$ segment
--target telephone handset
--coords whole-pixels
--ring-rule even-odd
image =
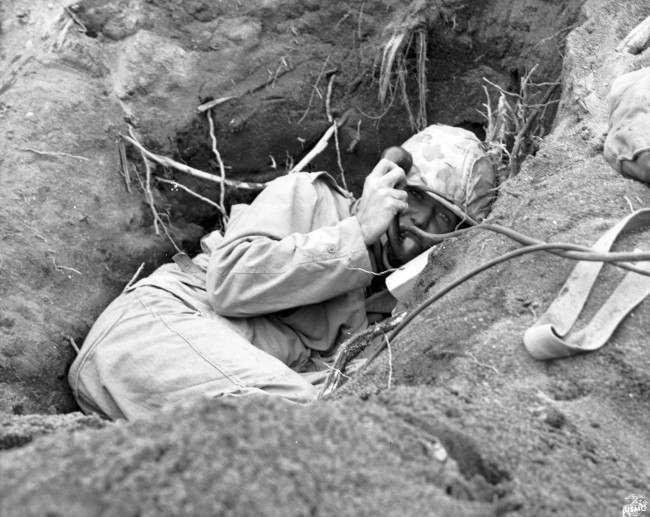
[[[393,146],[384,150],[380,158],[388,159],[403,169],[406,175],[408,174],[413,164],[413,159],[411,154],[403,148],[399,146]],[[399,213],[392,221],[387,230],[387,235],[390,243],[396,244],[400,238],[399,219]],[[394,188],[403,188],[404,184],[398,185]]]
[[[384,150],[381,156],[381,158],[390,160],[404,170],[405,174],[408,174],[413,164],[412,155],[407,151],[403,148],[399,146],[393,146]]]

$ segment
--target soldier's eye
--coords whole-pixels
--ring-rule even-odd
[[[420,191],[415,189],[411,189],[409,192],[414,199],[419,200],[423,200],[424,198],[424,194]]]

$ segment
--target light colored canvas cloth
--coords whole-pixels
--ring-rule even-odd
[[[616,79],[612,86],[608,96],[609,110],[609,128],[604,147],[604,156],[613,168],[619,172],[624,172],[622,166],[625,161],[635,161],[643,151],[650,151],[650,66],[624,75]],[[650,170],[644,170],[637,173],[638,179],[650,182]],[[650,167],[650,163],[643,166]]]
[[[314,372],[314,355],[327,354],[340,342],[367,325],[363,290],[372,280],[372,266],[357,219],[350,215],[351,201],[325,173],[298,173],[276,179],[248,206],[240,205],[234,211],[225,235],[211,234],[202,240],[202,252],[192,260],[203,274],[197,275],[183,271],[175,264],[166,264],[118,297],[95,322],[70,370],[69,381],[82,410],[96,412],[112,418],[133,418],[146,416],[168,404],[205,397],[262,393],[307,403],[317,395],[312,383],[324,377],[323,372]]]

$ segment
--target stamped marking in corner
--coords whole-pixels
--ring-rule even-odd
[[[648,505],[648,501],[646,497],[642,495],[636,494],[632,494],[625,498],[628,503],[623,506],[622,513],[622,517],[641,517],[641,514],[646,512]]]

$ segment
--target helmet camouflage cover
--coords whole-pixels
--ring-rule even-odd
[[[487,216],[496,193],[497,180],[495,169],[484,150],[478,138],[470,131],[458,127],[436,124],[428,127],[414,135],[401,145],[411,154],[413,159],[413,166],[406,176],[407,186],[419,187],[424,186],[429,187],[438,194],[457,205],[471,217],[477,220],[482,220]]]

